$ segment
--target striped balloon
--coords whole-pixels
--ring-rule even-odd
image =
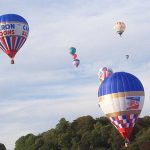
[[[100,82],[101,84],[105,78],[109,76],[113,73],[112,69],[107,67],[102,67],[104,68],[100,68],[98,72],[98,78]]]
[[[78,67],[80,63],[80,60],[78,59],[74,59],[73,61],[73,65],[76,67]]]
[[[125,140],[127,142],[128,142],[134,126],[137,119],[142,109],[144,101],[144,89],[142,84],[138,78],[133,75],[129,73],[123,72],[117,72],[115,73],[114,73],[103,81],[99,88],[98,94],[99,100],[99,104],[101,108],[106,115],[110,120],[111,122],[117,129]]]
[[[29,31],[29,27],[27,21],[22,17],[16,14],[8,14],[0,16],[0,49],[1,49],[13,60],[17,52],[18,52],[25,42],[28,36]]]

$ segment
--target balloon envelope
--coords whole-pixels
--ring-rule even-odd
[[[77,67],[79,66],[80,62],[80,60],[78,59],[74,59],[73,61],[73,65]]]
[[[77,58],[77,54],[72,54],[73,59],[76,59]]]
[[[29,31],[29,27],[27,21],[22,17],[16,14],[8,14],[0,16],[0,49],[2,49],[9,57],[13,59],[15,56],[17,52],[18,52],[25,42],[28,36]]]
[[[131,134],[136,121],[142,109],[144,101],[144,89],[142,84],[138,78],[131,74],[124,72],[117,72],[115,73],[114,73],[103,81],[99,88],[98,94],[99,100],[99,104],[101,107],[103,111],[110,120],[112,124],[113,124],[127,142]]]
[[[129,55],[125,55],[126,57],[127,60],[129,57]]]
[[[113,73],[112,69],[107,67],[102,67],[104,68],[100,68],[98,72],[98,77],[101,84],[105,78],[109,76]]]
[[[72,55],[76,53],[76,48],[74,47],[70,47],[69,49],[69,53],[72,54]]]
[[[124,31],[125,31],[126,26],[124,22],[117,22],[113,27],[116,32],[121,36]]]

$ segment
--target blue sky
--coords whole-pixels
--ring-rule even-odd
[[[1,0],[0,5],[0,11],[1,15],[11,13],[18,14],[22,16],[28,21],[30,29],[29,36],[25,44],[17,54],[15,58],[15,65],[10,65],[10,60],[1,50],[0,55],[0,115],[1,119],[0,130],[0,142],[5,144],[8,150],[13,150],[16,140],[21,136],[31,133],[37,134],[47,130],[55,126],[62,116],[71,121],[80,116],[86,115],[90,115],[95,118],[104,115],[98,106],[97,90],[99,85],[97,75],[98,69],[104,66],[109,66],[115,71],[127,71],[137,76],[142,82],[144,86],[146,94],[145,99],[145,104],[141,116],[149,115],[150,79],[149,41],[150,37],[150,15],[149,10],[150,2],[146,0],[143,2],[139,0],[134,1],[130,0],[123,1],[115,0],[78,0],[74,1],[68,0],[38,0],[34,1],[28,0]],[[77,69],[72,66],[72,59],[67,49],[72,46],[76,47],[78,56],[81,61],[81,65]],[[113,26],[117,21],[121,21],[125,22],[127,27],[121,39],[113,30]],[[130,54],[130,58],[126,60],[125,55]]]

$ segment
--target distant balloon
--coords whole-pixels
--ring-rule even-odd
[[[125,55],[126,57],[127,60],[129,57],[129,55]]]
[[[98,77],[101,84],[105,78],[109,76],[113,73],[112,69],[107,67],[102,67],[104,68],[100,68],[98,72]]]
[[[123,32],[124,32],[126,27],[125,23],[121,22],[117,22],[113,27],[116,32],[121,36]]]
[[[78,59],[74,59],[73,61],[73,65],[77,67],[79,66],[80,62],[80,60]]]
[[[16,14],[8,14],[0,16],[0,49],[1,49],[12,59],[11,62],[13,64],[14,64],[14,60],[13,60],[17,52],[18,52],[25,42],[28,36],[29,32],[29,27],[27,21],[22,17]]]
[[[117,72],[115,73],[114,73],[103,81],[99,88],[98,95],[99,99],[99,103],[103,111],[110,120],[111,122],[116,128],[127,143],[128,143],[135,124],[142,109],[144,101],[144,97],[145,95],[143,86],[139,79],[133,75],[129,73],[123,72]]]
[[[77,58],[77,54],[72,54],[73,59],[76,59]]]
[[[69,53],[73,55],[74,54],[76,53],[76,48],[72,47],[69,48]]]

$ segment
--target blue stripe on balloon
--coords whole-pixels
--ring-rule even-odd
[[[16,50],[20,41],[21,37],[18,36],[15,47],[15,51]]]
[[[126,126],[123,124],[121,124],[121,127],[124,128]]]
[[[7,14],[0,16],[0,21],[3,22],[19,22],[26,23],[27,25],[27,21],[22,17],[16,14]]]
[[[142,84],[138,78],[133,75],[129,73],[123,72],[118,72],[114,73],[110,76],[105,79],[102,83],[99,88],[98,95],[99,96],[115,93],[123,92],[138,91],[144,91],[143,85]]]
[[[126,119],[126,115],[122,115],[122,119]]]
[[[5,51],[5,49],[1,42],[0,43],[1,48]]]

